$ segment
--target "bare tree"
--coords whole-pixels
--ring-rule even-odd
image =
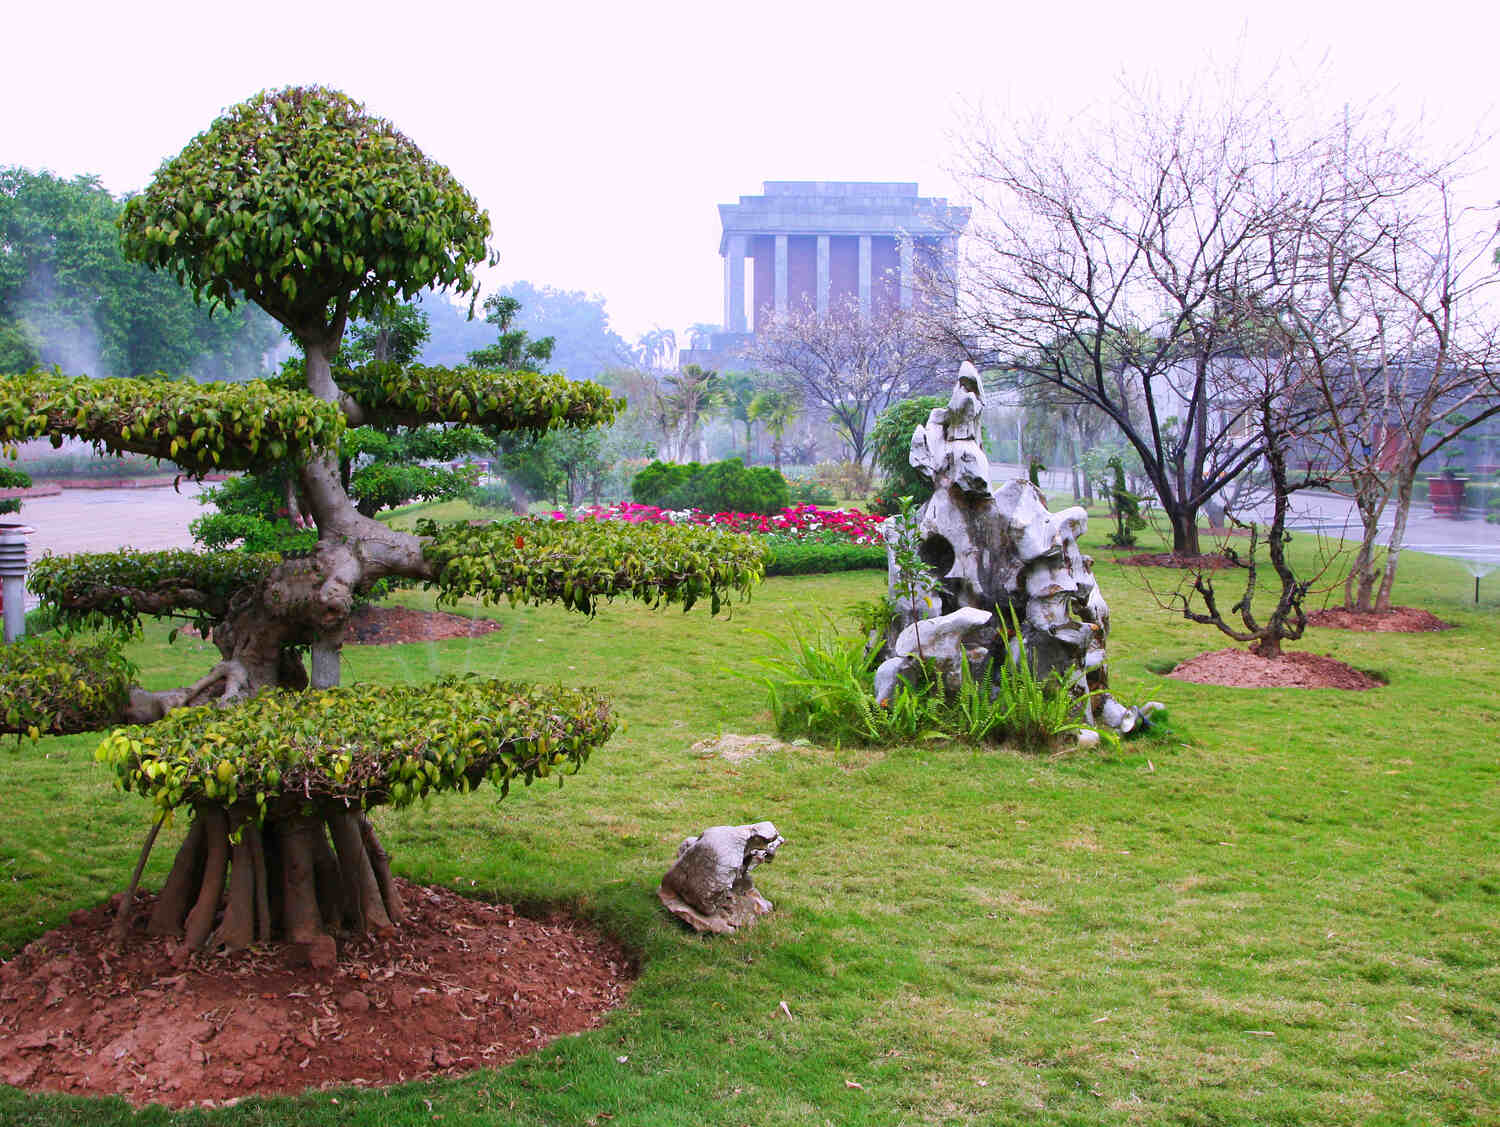
[[[852,460],[863,464],[868,456],[868,433],[880,411],[891,403],[934,388],[957,356],[950,347],[934,343],[918,313],[899,309],[863,316],[856,301],[835,302],[824,316],[807,307],[775,315],[767,326],[757,330],[753,361],[783,390],[796,394],[810,409],[824,411],[849,449]]]
[[[1500,282],[1493,265],[1496,236],[1494,209],[1464,210],[1454,204],[1455,186],[1462,183],[1458,159],[1422,160],[1414,137],[1346,126],[1332,164],[1342,179],[1340,207],[1310,228],[1300,248],[1310,261],[1300,270],[1307,282],[1293,308],[1295,332],[1316,362],[1317,391],[1325,407],[1320,443],[1340,461],[1360,520],[1360,544],[1345,584],[1345,607],[1357,611],[1389,610],[1418,470],[1435,454],[1500,412],[1500,327],[1490,291]],[[1383,565],[1378,546],[1381,518],[1395,507]]]
[[[1264,616],[1255,609],[1260,565],[1261,527],[1251,521],[1243,595],[1226,610],[1220,606],[1211,571],[1195,569],[1191,582],[1180,587],[1169,600],[1190,621],[1213,625],[1234,640],[1251,643],[1252,652],[1272,660],[1282,656],[1282,642],[1300,640],[1308,623],[1304,603],[1314,580],[1333,562],[1326,553],[1314,564],[1315,575],[1297,575],[1286,555],[1291,497],[1300,490],[1326,486],[1341,464],[1336,460],[1303,458],[1301,466],[1293,467],[1293,451],[1309,448],[1305,439],[1322,431],[1322,402],[1318,392],[1318,358],[1285,327],[1291,316],[1288,308],[1262,308],[1249,298],[1239,313],[1255,326],[1253,333],[1264,341],[1260,349],[1243,357],[1237,369],[1240,379],[1235,393],[1257,433],[1273,512],[1263,540],[1275,577],[1275,602]]]
[[[1283,225],[1309,204],[1307,171],[1319,152],[1292,124],[1266,86],[1215,107],[1191,95],[1176,102],[1148,93],[1126,91],[1118,114],[1065,131],[1042,122],[1003,130],[980,119],[964,139],[961,174],[976,201],[976,220],[950,338],[1096,407],[1110,418],[1137,453],[1172,529],[1175,553],[1198,553],[1198,510],[1263,454],[1251,402],[1235,399],[1240,359],[1258,345],[1239,336],[1246,323],[1234,313],[1242,295],[1274,286],[1271,249]]]

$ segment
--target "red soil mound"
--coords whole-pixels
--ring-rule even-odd
[[[1199,655],[1178,665],[1166,676],[1183,681],[1232,687],[1327,688],[1361,690],[1378,687],[1382,682],[1331,657],[1295,651],[1284,652],[1281,658],[1273,660],[1239,649],[1225,649]]]
[[[352,643],[379,645],[479,636],[500,629],[500,624],[492,619],[466,617],[444,612],[426,612],[399,606],[382,606],[366,605],[353,612],[345,635]]]
[[[1356,612],[1335,608],[1318,611],[1308,616],[1309,626],[1372,632],[1434,632],[1452,628],[1452,624],[1447,623],[1427,611],[1418,608],[1397,606],[1386,611]]]
[[[574,920],[528,920],[511,909],[400,881],[410,917],[393,936],[341,943],[338,965],[322,971],[295,965],[287,948],[252,949],[232,956],[195,955],[180,973],[170,967],[172,941],[136,933],[118,953],[107,940],[114,904],[76,912],[68,926],[49,932],[0,968],[0,1081],[26,1088],[88,1094],[118,1094],[135,1104],[158,1102],[176,1107],[333,1085],[381,1085],[502,1064],[557,1037],[594,1027],[626,994],[632,975],[630,959],[617,945]],[[150,898],[144,898],[135,919],[146,920]]]

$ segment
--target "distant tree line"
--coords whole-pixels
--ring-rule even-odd
[[[188,373],[204,379],[240,380],[263,374],[265,353],[279,342],[280,331],[260,309],[246,304],[230,311],[199,303],[170,274],[156,273],[122,256],[117,221],[125,203],[108,192],[94,175],[65,178],[17,167],[0,167],[0,372],[22,371],[37,363],[58,365],[71,374],[132,376],[154,372]]]

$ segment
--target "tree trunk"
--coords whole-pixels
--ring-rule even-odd
[[[1383,612],[1390,610],[1393,587],[1402,548],[1412,499],[1416,466],[1402,468],[1397,490],[1397,504],[1392,531],[1390,535],[1384,569],[1375,605],[1375,611]]]
[[[1185,556],[1195,556],[1201,554],[1196,510],[1181,508],[1174,508],[1166,512],[1171,524],[1173,539],[1172,551],[1174,555]]]
[[[213,804],[200,805],[152,916],[151,931],[160,934],[182,934],[185,949],[220,947],[233,950],[276,939],[303,946],[310,959],[321,965],[334,957],[334,932],[384,934],[405,917],[404,907],[390,872],[389,860],[365,814],[335,801],[319,805],[309,815],[298,798],[269,806],[263,826],[255,823],[256,806],[241,802],[228,812]],[[231,845],[228,830],[236,829],[240,840]]]
[[[1370,612],[1373,608],[1372,599],[1377,577],[1375,562],[1376,546],[1379,530],[1379,517],[1384,506],[1382,497],[1377,499],[1364,489],[1358,489],[1355,499],[1361,522],[1361,541],[1355,559],[1345,583],[1345,609],[1360,612]]]

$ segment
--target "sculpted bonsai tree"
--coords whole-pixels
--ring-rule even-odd
[[[160,168],[150,187],[127,205],[121,227],[126,254],[173,273],[200,298],[228,305],[248,298],[286,327],[306,353],[305,389],[261,382],[219,385],[148,379],[92,380],[39,371],[0,377],[0,446],[35,436],[79,436],[110,452],[133,451],[173,461],[190,474],[292,464],[301,507],[317,525],[317,546],[306,553],[127,553],[39,560],[31,585],[66,625],[136,627],[142,615],[191,618],[208,630],[221,659],[193,684],[165,691],[131,690],[124,719],[141,726],[115,730],[98,749],[123,787],[151,797],[162,815],[186,806],[193,819],[150,923],[154,931],[185,935],[184,951],[215,940],[231,948],[281,935],[320,962],[333,957],[333,929],[380,930],[401,921],[402,908],[366,810],[442,791],[575,771],[614,728],[607,702],[590,692],[466,678],[412,688],[335,688],[338,646],[355,597],[383,577],[406,577],[438,588],[440,601],[557,602],[586,614],[615,595],[689,606],[747,590],[764,573],[762,551],[746,538],[695,527],[526,521],[399,532],[359,512],[341,482],[337,445],[346,426],[448,423],[534,432],[607,423],[622,406],[601,387],[541,373],[376,364],[333,372],[345,325],[427,287],[474,288],[473,268],[488,255],[489,218],[451,175],[383,120],[334,90],[298,88],[262,93],[231,109]],[[39,704],[25,726],[58,731]],[[116,926],[123,935],[139,865]],[[313,692],[300,654],[314,651]]]

